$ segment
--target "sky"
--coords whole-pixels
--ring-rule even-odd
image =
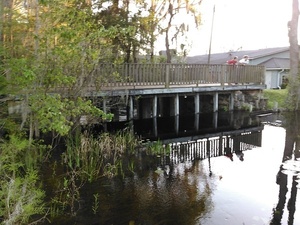
[[[211,53],[216,53],[227,52],[231,50],[235,51],[240,50],[251,50],[275,47],[284,47],[289,46],[287,23],[291,19],[292,13],[292,0],[203,0],[201,6],[202,20],[202,24],[198,30],[194,29],[189,33],[189,41],[191,41],[191,49],[188,54],[189,56],[207,54],[209,53],[210,39],[211,41]],[[213,9],[215,5],[215,12],[213,15]],[[211,30],[212,32],[212,40],[211,37]]]

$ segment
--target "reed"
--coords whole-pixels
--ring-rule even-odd
[[[126,171],[134,167],[133,162],[131,162],[130,166],[122,162],[127,162],[127,156],[133,154],[140,143],[140,142],[132,133],[124,131],[120,131],[114,134],[106,133],[102,133],[96,138],[86,131],[76,133],[66,139],[66,149],[62,156],[62,165],[65,169],[65,173],[58,177],[60,180],[56,186],[56,189],[59,190],[56,195],[52,200],[51,211],[51,216],[55,217],[59,213],[65,212],[65,210],[69,210],[71,216],[75,216],[77,211],[80,207],[80,191],[86,181],[90,183],[97,180],[101,177],[113,177],[117,175],[120,175],[124,177]],[[94,214],[97,210],[98,200],[94,195],[95,201],[94,205],[92,208]]]
[[[159,139],[158,141],[152,142],[146,142],[145,147],[146,145],[146,153],[151,155],[155,155],[159,156],[164,155],[169,155],[171,150],[169,145],[164,145]]]
[[[92,208],[93,214],[96,215],[99,208],[99,194],[98,193],[93,195],[94,198],[94,202]]]

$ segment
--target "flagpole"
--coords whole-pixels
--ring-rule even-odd
[[[210,40],[209,49],[208,60],[208,64],[210,64],[211,50],[212,39],[213,33],[214,18],[215,10],[215,6],[214,4],[213,11],[212,21],[211,30]]]

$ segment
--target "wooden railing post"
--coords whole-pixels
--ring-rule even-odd
[[[226,70],[226,66],[225,65],[221,65],[221,77],[220,78],[221,82],[221,86],[224,86],[225,80],[228,80],[226,79],[227,77]]]
[[[260,70],[261,74],[260,72],[261,80],[260,78],[261,83],[259,84],[265,84],[265,75],[266,71],[265,67],[261,68]]]
[[[166,70],[165,79],[165,88],[169,88],[170,74],[170,65],[168,64],[166,64],[166,68],[165,72]]]

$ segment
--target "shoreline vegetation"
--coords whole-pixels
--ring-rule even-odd
[[[263,91],[263,96],[268,99],[267,108],[267,110],[272,110],[277,112],[280,111],[285,111],[287,108],[287,102],[286,102],[288,94],[288,89],[267,89]]]
[[[87,132],[78,133],[64,137],[65,141],[65,147],[56,149],[52,146],[47,146],[42,142],[29,140],[24,136],[10,135],[8,139],[1,142],[0,147],[1,158],[0,163],[1,192],[0,211],[0,224],[41,224],[54,222],[68,215],[70,220],[74,219],[79,209],[82,192],[83,187],[87,184],[92,184],[102,178],[111,179],[115,177],[121,177],[132,176],[137,169],[138,163],[135,156],[139,150],[137,149],[142,149],[149,158],[155,158],[163,152],[167,152],[164,146],[159,142],[151,143],[143,141],[133,133],[126,130],[112,134],[106,133],[98,135],[93,135]],[[96,201],[94,211],[98,211]]]

